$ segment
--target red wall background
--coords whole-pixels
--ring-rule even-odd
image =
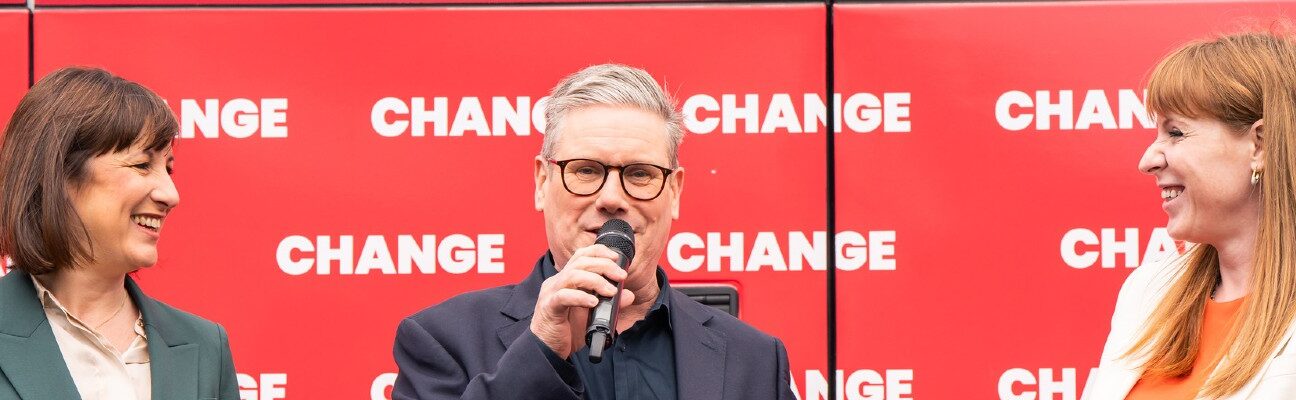
[[[838,236],[837,319],[828,321],[824,261],[831,249],[812,244],[826,235],[828,155],[822,113],[828,55],[827,11],[821,3],[453,5],[289,6],[282,1],[215,0],[207,2],[49,0],[0,10],[0,78],[0,109],[12,111],[30,79],[69,65],[101,66],[156,90],[182,117],[175,178],[183,201],[167,224],[159,265],[138,273],[140,284],[154,297],[223,324],[229,330],[245,399],[384,399],[395,368],[389,353],[399,319],[458,293],[519,281],[545,249],[542,219],[532,208],[531,161],[543,137],[527,113],[561,77],[590,64],[616,62],[647,68],[679,99],[689,130],[680,153],[687,176],[680,219],[663,263],[674,283],[722,283],[739,287],[742,319],[786,341],[799,397],[827,398],[828,330],[836,327],[839,399],[1076,399],[1096,365],[1119,284],[1147,252],[1174,246],[1157,228],[1164,222],[1153,181],[1134,167],[1154,133],[1142,124],[1142,81],[1159,57],[1188,40],[1270,22],[1291,12],[1290,2],[1134,2],[838,4],[833,12],[833,72],[843,108],[833,161]],[[452,244],[431,273],[370,259],[379,248],[399,260],[402,240],[429,235]],[[437,107],[445,120],[387,129],[410,118],[400,107]],[[324,246],[348,261],[319,264],[320,250]],[[523,108],[513,125],[499,119]]]
[[[838,92],[911,92],[911,133],[839,135],[836,155],[839,229],[896,229],[898,271],[875,274],[839,274],[839,368],[844,370],[914,368],[914,398],[1077,399],[1098,359],[1120,282],[1148,253],[1175,245],[1159,230],[1166,223],[1154,178],[1137,171],[1137,162],[1156,132],[1120,109],[1140,109],[1145,78],[1162,55],[1191,40],[1269,23],[1291,11],[1290,3],[1063,2],[1007,4],[850,4],[837,7],[836,71]],[[1054,106],[1040,106],[1041,91]]]

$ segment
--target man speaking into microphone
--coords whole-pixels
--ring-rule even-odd
[[[590,67],[564,78],[553,90],[545,107],[547,127],[541,152],[534,160],[535,208],[543,213],[549,251],[540,257],[531,273],[520,283],[460,295],[404,319],[397,332],[394,355],[399,371],[392,393],[392,399],[567,399],[618,400],[641,399],[730,400],[793,399],[784,344],[721,311],[707,307],[672,289],[658,261],[669,238],[671,223],[678,215],[685,174],[676,154],[684,132],[673,102],[645,70],[606,63]],[[587,331],[596,342],[587,347]]]

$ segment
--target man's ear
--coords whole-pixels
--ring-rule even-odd
[[[672,219],[679,219],[679,206],[684,184],[685,171],[683,167],[679,167],[671,174],[667,184],[670,185],[671,189],[674,194],[672,201]]]
[[[534,160],[534,171],[535,189],[534,198],[536,211],[544,212],[545,196],[544,188],[548,178],[548,172],[547,163],[544,158],[540,156],[536,156]]]

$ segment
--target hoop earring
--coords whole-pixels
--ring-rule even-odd
[[[1261,176],[1261,172],[1259,170],[1253,169],[1253,173],[1251,177],[1251,184],[1254,185],[1258,184],[1260,181]]]

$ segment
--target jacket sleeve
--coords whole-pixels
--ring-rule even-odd
[[[232,359],[232,353],[228,341],[226,330],[218,324],[217,328],[219,333],[219,343],[221,355],[220,364],[220,373],[218,387],[219,389],[218,398],[222,400],[240,400],[240,395],[237,383],[236,371]]]
[[[791,389],[790,381],[791,377],[789,369],[789,364],[786,350],[784,345],[780,340],[776,338],[775,343],[777,362],[777,400],[797,400],[796,396]]]
[[[1112,382],[1113,376],[1126,373],[1127,364],[1134,361],[1121,359],[1130,350],[1133,343],[1142,332],[1143,323],[1150,311],[1147,307],[1153,307],[1158,299],[1149,297],[1154,295],[1151,290],[1159,284],[1168,285],[1175,275],[1175,266],[1164,262],[1155,262],[1138,267],[1123,283],[1119,292],[1111,319],[1109,333],[1103,347],[1098,368],[1092,373],[1097,375],[1090,378],[1081,396],[1081,400],[1095,400],[1098,393]]]
[[[399,326],[393,351],[398,373],[392,392],[392,400],[435,400],[468,399],[476,400],[535,399],[580,400],[583,389],[573,370],[559,371],[559,366],[548,359],[542,348],[536,345],[540,341],[528,331],[512,342],[497,363],[494,371],[469,374],[440,341],[414,320],[407,318]]]

